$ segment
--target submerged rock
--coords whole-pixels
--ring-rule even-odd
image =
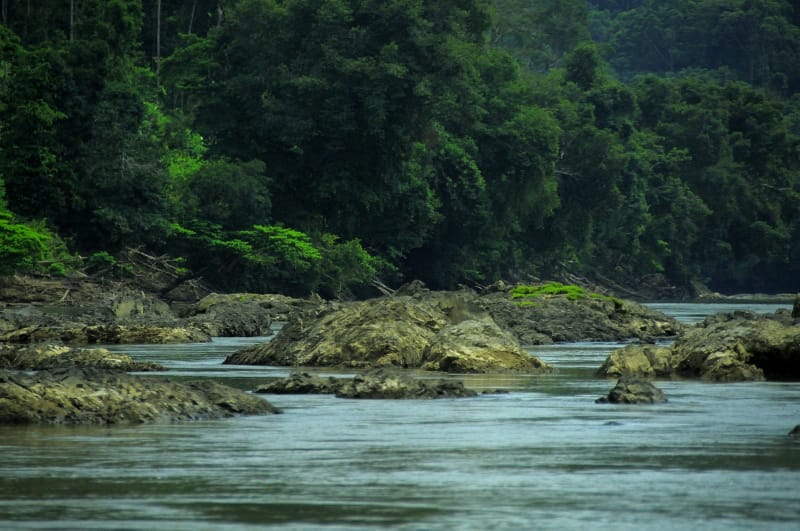
[[[134,361],[129,355],[114,353],[106,349],[89,349],[77,348],[61,345],[44,344],[30,345],[16,345],[0,343],[0,369],[35,371],[48,369],[90,367],[102,369],[112,369],[124,371],[155,371],[166,370],[164,367],[155,363]]]
[[[444,379],[433,381],[422,379],[415,379],[403,374],[391,373],[380,369],[376,369],[349,379],[323,378],[304,373],[295,373],[286,378],[259,387],[253,392],[271,394],[334,394],[338,397],[345,398],[386,399],[428,399],[469,397],[476,396],[477,392],[464,387],[463,382]]]
[[[172,422],[202,419],[212,419],[231,416],[276,413],[281,412],[261,398],[209,380],[196,382],[180,383],[164,379],[138,377],[119,371],[74,368],[39,371],[33,375],[0,370],[0,424],[121,424],[153,422]]]
[[[648,381],[636,378],[625,377],[619,379],[616,385],[609,393],[606,397],[602,397],[596,400],[596,403],[635,404],[650,404],[667,402],[667,398],[663,392]]]
[[[289,322],[271,342],[242,349],[229,356],[224,362],[231,364],[261,364],[291,366],[331,366],[364,368],[385,367],[418,368],[451,372],[499,372],[508,371],[538,373],[549,372],[552,368],[522,349],[514,337],[501,330],[488,314],[475,304],[474,294],[450,293],[426,294],[421,298],[406,296],[385,297],[361,302],[329,304],[318,311],[299,315]]]
[[[788,312],[780,310],[772,315],[759,315],[752,312],[736,312],[711,316],[697,326],[686,329],[670,347],[655,347],[644,345],[628,346],[611,354],[600,369],[599,374],[603,376],[665,376],[696,377],[706,380],[719,382],[800,379],[800,327],[788,316]]]

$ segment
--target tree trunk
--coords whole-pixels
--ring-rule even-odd
[[[69,42],[73,42],[75,37],[74,33],[75,13],[75,0],[70,0],[70,9],[69,32]]]
[[[196,10],[197,2],[197,0],[194,0],[192,4],[187,34],[191,35],[192,31],[193,22]]]
[[[161,35],[161,13],[162,9],[161,0],[157,0],[156,27],[156,43],[155,50],[156,58],[155,56],[156,70],[156,79],[158,80],[160,69],[160,63],[161,55],[160,57]]]

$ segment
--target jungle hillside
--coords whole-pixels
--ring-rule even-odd
[[[697,282],[722,293],[800,291],[800,4],[786,0],[77,0],[0,0],[0,274],[68,275],[75,272],[125,276],[124,252],[166,257],[182,278],[201,278],[216,289],[341,297],[357,295],[374,283],[391,287],[416,278],[435,288],[485,285],[500,279],[558,278],[567,273],[634,287],[651,283],[685,287]]]

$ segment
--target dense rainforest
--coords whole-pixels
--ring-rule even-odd
[[[67,274],[75,268],[125,275],[116,259],[129,247],[170,255],[186,275],[200,277],[219,289],[349,296],[378,279],[389,285],[416,278],[440,288],[574,273],[632,286],[655,279],[683,287],[696,280],[720,291],[800,291],[800,6],[785,0],[70,0],[0,0],[0,273],[33,272]]]

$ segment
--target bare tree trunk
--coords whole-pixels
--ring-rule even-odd
[[[157,0],[156,29],[156,56],[155,60],[156,64],[156,78],[157,80],[160,70],[160,62],[161,58],[160,54],[161,40],[161,0]]]
[[[3,25],[7,25],[7,0],[2,0],[1,10],[2,22]]]
[[[70,0],[70,10],[69,33],[69,42],[73,42],[75,37],[74,33],[75,13],[75,0]]]
[[[217,25],[218,29],[221,26],[223,18],[223,10],[221,6],[222,5],[218,3],[217,8],[217,12],[218,16],[217,21]]]
[[[194,0],[192,4],[192,8],[191,10],[188,29],[187,33],[191,36],[192,31],[193,21],[195,15],[197,4],[197,0]]]

